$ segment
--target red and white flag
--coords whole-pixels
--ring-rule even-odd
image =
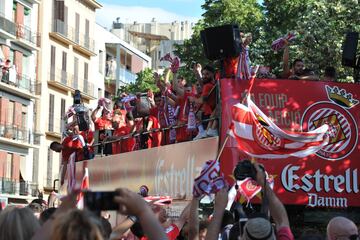
[[[209,195],[217,192],[226,186],[226,183],[224,178],[221,172],[220,171],[220,166],[218,161],[214,160],[208,160],[204,165],[200,174],[197,178],[194,179],[193,192],[193,196],[198,197],[205,195]]]
[[[77,204],[77,208],[79,209],[83,209],[84,207],[84,194],[83,192],[84,190],[88,190],[90,188],[89,181],[89,173],[88,168],[85,168],[84,171],[85,171],[84,176],[81,183],[80,190],[81,190],[78,196],[77,200],[78,200]]]
[[[262,158],[287,158],[291,156],[302,158],[315,153],[328,144],[329,138],[327,133],[329,128],[330,127],[326,124],[310,132],[297,132],[282,130],[261,111],[252,101],[249,94],[247,100],[248,106],[239,103],[232,107],[232,123],[229,128],[230,128],[229,135],[233,137],[237,140],[240,150],[253,157]]]

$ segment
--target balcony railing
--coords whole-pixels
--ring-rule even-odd
[[[16,34],[16,24],[10,20],[4,17],[4,16],[1,12],[0,14],[0,29],[4,30],[5,31],[10,34],[15,36]]]
[[[40,41],[39,43],[40,38],[40,34],[38,32],[34,31],[33,31],[28,27],[21,24],[16,24],[16,36],[19,38],[23,39],[36,45],[36,46],[40,46]]]
[[[28,196],[30,195],[34,197],[36,197],[38,192],[38,184],[26,181],[20,181],[20,195]]]
[[[79,34],[75,33],[75,42],[79,45],[93,52],[95,51],[95,41],[88,36],[83,34]]]
[[[25,90],[33,94],[35,93],[35,82],[29,77],[23,74],[14,74],[14,76],[12,76],[8,71],[4,73],[2,72],[0,72],[0,76],[1,82],[5,83],[9,85],[17,87],[17,88]]]
[[[136,82],[137,76],[136,74],[128,70],[123,67],[120,67],[120,75],[119,80],[127,84],[134,83]],[[116,69],[115,72],[107,71],[106,75],[105,77],[109,80],[115,80],[116,78]]]
[[[50,69],[50,79],[48,80],[59,83],[64,86],[68,87],[74,90],[78,89],[79,90],[84,93],[91,96],[94,96],[94,84],[90,82],[89,81],[78,77],[66,71],[52,67]]]
[[[8,124],[9,125],[0,124],[0,137],[18,141],[22,143],[31,144],[39,144],[40,142],[40,135],[38,134],[33,133],[20,127]]]
[[[58,33],[62,35],[66,38],[70,40],[75,42],[75,32],[74,28],[73,28],[69,26],[64,22],[60,20],[54,20],[53,23],[52,27],[52,31]]]
[[[5,194],[17,194],[25,196],[30,196],[35,197],[37,196],[38,184],[26,181],[16,181],[12,179],[6,178],[0,178],[0,183],[1,181],[0,188],[0,193]]]
[[[62,35],[66,38],[80,46],[85,48],[93,52],[94,52],[95,46],[95,41],[88,36],[84,34],[82,34],[76,31],[76,29],[70,26],[66,23],[58,19],[53,21],[52,30],[54,32],[58,33]]]

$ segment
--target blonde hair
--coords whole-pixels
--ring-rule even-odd
[[[77,239],[86,240],[103,240],[101,232],[98,226],[95,222],[96,221],[93,216],[89,212],[76,209],[70,211],[55,218],[54,223],[52,227],[52,240],[64,240],[62,239],[71,240],[79,240]]]
[[[40,227],[40,224],[38,220],[34,215],[33,211],[29,208],[18,208],[14,206],[10,206],[1,212],[0,217],[0,239],[5,240],[11,239],[22,240],[27,240],[31,238]]]

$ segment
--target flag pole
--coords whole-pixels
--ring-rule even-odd
[[[220,162],[220,157],[222,153],[229,138],[230,137],[229,134],[226,134],[226,137],[221,147],[216,159],[217,162]]]

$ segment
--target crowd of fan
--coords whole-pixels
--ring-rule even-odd
[[[54,142],[49,146],[52,150],[62,153],[63,164],[67,162],[72,153],[76,153],[76,161],[91,159],[97,154],[110,155],[157,147],[165,145],[204,138],[210,136],[218,136],[217,115],[215,69],[209,66],[202,68],[200,64],[195,64],[194,71],[198,83],[190,85],[183,77],[173,74],[173,81],[169,82],[170,70],[166,70],[164,76],[154,73],[154,80],[159,89],[155,94],[150,90],[146,93],[139,93],[135,95],[124,93],[114,102],[103,98],[99,100],[98,105],[91,113],[91,120],[84,124],[89,125],[88,129],[82,129],[81,122],[76,117],[66,123],[67,132],[61,143]]]
[[[261,208],[267,209],[258,214],[246,215],[241,204],[235,202],[230,210],[225,210],[228,203],[228,195],[226,187],[216,193],[214,208],[210,218],[204,219],[199,218],[199,204],[201,197],[193,197],[192,201],[185,207],[177,219],[168,219],[165,208],[150,202],[146,202],[141,195],[124,188],[117,189],[113,201],[119,205],[118,213],[122,215],[122,220],[112,226],[106,218],[102,217],[100,213],[87,210],[80,210],[76,208],[77,198],[79,191],[75,191],[62,199],[61,205],[57,208],[47,208],[46,203],[38,199],[33,201],[28,207],[20,208],[11,205],[0,212],[0,239],[7,240],[49,239],[88,240],[118,239],[125,240],[165,240],[169,239],[176,240],[219,240],[243,239],[252,240],[271,240],[275,239],[290,240],[294,239],[286,210],[265,179],[265,172],[255,163],[257,171],[256,182],[263,187],[263,199]],[[358,229],[354,222],[344,217],[337,216],[328,222],[326,233],[314,230],[302,232],[298,239],[327,240],[345,239],[359,240]]]

